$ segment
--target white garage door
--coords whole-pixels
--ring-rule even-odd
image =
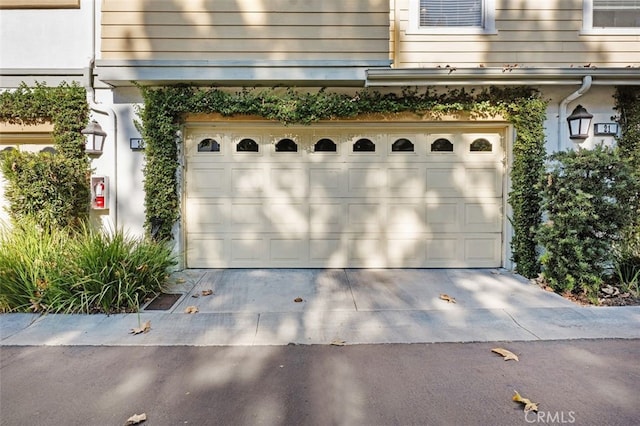
[[[194,268],[241,267],[496,267],[502,265],[503,147],[503,129],[469,129],[464,131],[423,127],[370,127],[360,124],[358,128],[327,126],[295,128],[252,125],[248,127],[192,127],[186,130],[185,153],[186,158],[184,218],[187,267]]]

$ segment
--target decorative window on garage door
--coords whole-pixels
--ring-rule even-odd
[[[314,152],[335,152],[337,151],[337,147],[336,143],[332,140],[328,138],[324,138],[317,141],[314,146]]]
[[[239,152],[257,152],[259,151],[259,147],[257,143],[257,142],[252,139],[248,138],[245,138],[238,142],[236,146],[236,151]]]
[[[220,145],[216,140],[209,138],[205,138],[205,139],[198,143],[198,147],[197,148],[198,152],[220,152]]]
[[[296,152],[298,151],[298,147],[296,143],[291,139],[287,138],[283,139],[282,139],[278,142],[276,144],[275,148],[276,152]]]
[[[492,145],[488,140],[483,138],[481,138],[474,140],[470,145],[470,151],[473,152],[491,152],[492,150]]]
[[[369,139],[365,138],[361,138],[354,143],[353,148],[353,152],[375,152],[375,144]]]
[[[453,152],[453,143],[447,139],[445,138],[440,138],[436,140],[431,144],[431,152]]]
[[[414,152],[414,145],[409,139],[405,138],[400,138],[395,141],[392,145],[392,152]]]

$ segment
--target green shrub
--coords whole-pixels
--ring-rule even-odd
[[[88,171],[85,166],[85,160],[72,158],[61,155],[44,152],[34,153],[13,150],[3,152],[0,164],[3,176],[7,179],[4,196],[9,202],[9,211],[12,218],[18,220],[22,219],[28,216],[36,218],[39,223],[47,226],[70,227],[76,227],[88,217],[90,193],[88,183]]]
[[[109,233],[84,225],[76,232],[70,233],[59,228],[44,228],[28,217],[9,230],[5,228],[0,240],[0,311],[19,311],[85,313],[103,312],[107,313],[136,311],[144,300],[160,292],[166,280],[168,268],[176,264],[169,248],[165,244],[143,239],[131,238],[121,231]]]
[[[541,259],[544,277],[555,291],[584,292],[589,298],[595,298],[602,283],[606,270],[612,266],[614,258],[613,248],[616,242],[621,240],[623,231],[632,223],[637,206],[637,192],[639,185],[627,161],[623,160],[615,149],[599,146],[592,150],[582,149],[554,154],[549,158],[552,162],[550,171],[542,184],[543,206],[547,219],[538,232],[538,241],[546,249]]]

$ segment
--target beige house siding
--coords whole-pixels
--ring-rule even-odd
[[[327,0],[310,2],[301,0],[271,0],[264,2],[245,0],[182,0],[178,2],[170,0],[103,0],[101,29],[102,59],[123,60],[213,60],[217,61],[338,60],[387,60],[389,40],[389,0]]]
[[[531,67],[580,67],[584,66],[613,67],[640,66],[640,35],[582,35],[583,0],[544,0],[528,1],[496,0],[495,23],[498,34],[412,34],[409,25],[409,0],[391,0],[390,56],[396,68],[428,67],[480,67],[501,67],[506,64]]]

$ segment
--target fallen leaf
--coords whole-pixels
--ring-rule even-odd
[[[134,335],[143,333],[147,333],[150,331],[151,327],[151,321],[145,321],[141,326],[141,327],[131,329],[130,334],[134,334]]]
[[[303,299],[299,297],[298,297],[294,299],[294,302],[298,303],[303,302]]]
[[[512,360],[519,361],[519,359],[517,355],[510,351],[502,348],[495,348],[491,350],[491,351],[499,354],[503,356],[505,361]]]
[[[519,402],[525,405],[524,408],[524,412],[534,411],[537,412],[538,410],[538,403],[533,402],[527,398],[523,398],[518,392],[514,390],[515,394],[512,399],[514,401]]]
[[[199,312],[199,311],[198,307],[194,306],[188,306],[185,310],[184,312],[188,314],[193,314]]]
[[[210,289],[206,289],[208,290],[202,290],[201,294],[203,295],[201,296],[208,296],[213,294],[213,291]]]
[[[195,293],[197,294],[192,294],[191,297],[194,298],[199,298],[199,294]]]
[[[177,278],[176,281],[176,283],[181,284],[186,282],[187,281],[183,278]]]
[[[440,299],[441,299],[448,302],[449,303],[456,303],[456,299],[446,294],[440,294]]]
[[[337,339],[330,342],[330,345],[337,346],[344,346],[346,345],[346,341]]]
[[[128,419],[125,424],[125,426],[139,424],[147,420],[146,412],[141,414],[135,414]]]

